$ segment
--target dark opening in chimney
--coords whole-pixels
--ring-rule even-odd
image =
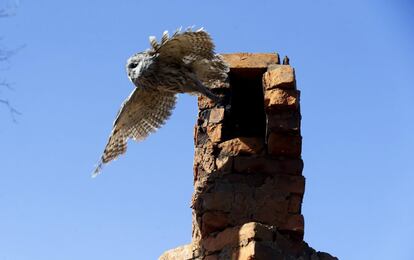
[[[231,107],[228,128],[228,132],[231,138],[238,137],[260,137],[265,138],[266,121],[266,117],[264,109],[264,103],[262,83],[262,77],[266,69],[232,69],[229,73],[229,78],[232,89],[231,102],[230,100]]]

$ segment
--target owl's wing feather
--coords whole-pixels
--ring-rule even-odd
[[[103,165],[115,159],[120,155],[126,152],[128,139],[131,138],[138,141],[145,139],[150,133],[154,132],[163,125],[170,115],[176,103],[176,95],[173,93],[164,91],[148,90],[140,88],[135,88],[128,98],[122,105],[114,122],[113,129],[110,137],[104,151],[99,164],[92,175],[94,176],[98,175]]]
[[[185,60],[192,61],[200,59],[206,59],[211,60],[214,56],[214,44],[210,36],[207,32],[202,29],[196,31],[192,31],[189,29],[183,32],[178,30],[170,37],[168,37],[168,33],[164,32],[161,42],[156,44],[155,38],[150,40],[152,47],[152,52],[158,54],[159,59],[163,59],[167,61],[181,60]]]

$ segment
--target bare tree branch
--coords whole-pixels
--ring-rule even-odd
[[[6,81],[7,80],[3,80],[1,81],[0,82],[0,87],[3,87],[11,91],[12,91],[15,89],[13,88],[11,83]],[[0,92],[1,94],[1,90]]]
[[[9,110],[11,118],[14,123],[17,123],[16,117],[17,115],[21,115],[21,113],[12,106],[8,100],[0,99],[0,103],[6,106],[7,109]]]
[[[19,4],[19,1],[17,0],[14,1],[11,2],[13,3],[7,2],[9,3],[5,3],[1,4],[4,6],[0,7],[0,18],[9,17],[15,15],[14,9],[15,10]]]
[[[0,65],[3,65],[8,63],[11,56],[12,56],[16,53],[22,48],[25,46],[20,47],[12,50],[1,47],[0,50]],[[16,116],[21,115],[21,113],[8,101],[10,100],[3,98],[5,97],[0,96],[0,104],[6,107],[8,110],[12,120],[15,123],[17,123]],[[11,16],[15,14],[10,10],[14,9],[9,7],[7,8],[0,8],[0,18],[6,18]],[[1,90],[4,89],[11,91],[13,89],[10,82],[3,78],[4,79],[0,79],[0,89],[0,93],[2,92]],[[1,36],[0,38],[0,42],[2,40]]]

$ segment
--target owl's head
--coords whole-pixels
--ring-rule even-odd
[[[145,52],[140,52],[130,57],[127,61],[126,68],[128,76],[129,79],[133,82],[134,82],[138,79],[145,69],[147,69],[147,68],[150,63],[150,58],[152,57]]]

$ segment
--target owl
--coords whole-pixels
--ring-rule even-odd
[[[177,94],[186,93],[205,96],[217,103],[221,99],[210,91],[210,87],[218,82],[226,80],[229,69],[222,57],[214,52],[214,44],[209,34],[202,29],[195,31],[188,29],[183,32],[179,29],[170,37],[167,31],[164,32],[159,43],[153,36],[149,37],[151,49],[135,54],[127,60],[126,68],[128,77],[135,87],[132,92],[122,105],[113,124],[113,128],[107,144],[101,157],[100,162],[93,173],[93,177],[99,174],[103,165],[115,159],[127,151],[127,141],[131,139],[138,141],[144,140],[149,134],[154,132],[164,124],[171,114],[176,104]]]

